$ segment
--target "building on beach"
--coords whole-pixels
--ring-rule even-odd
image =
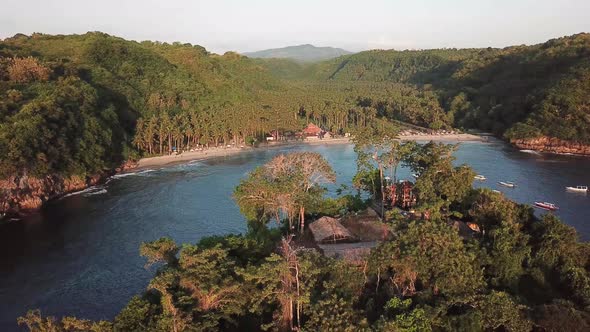
[[[305,137],[320,137],[318,136],[322,133],[322,129],[318,126],[312,123],[309,123],[307,127],[303,129],[303,133]]]

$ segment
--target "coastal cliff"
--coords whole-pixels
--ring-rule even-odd
[[[41,178],[25,175],[15,175],[4,179],[0,179],[0,216],[5,215],[25,215],[37,211],[48,201],[73,192],[80,191],[103,182],[110,175],[137,167],[137,162],[129,161],[112,171],[84,177],[80,176],[75,176],[65,177],[57,175],[51,175]]]
[[[85,178],[77,176],[66,178],[54,175],[41,178],[32,177],[25,175],[21,176],[12,176],[6,179],[0,180],[0,188],[2,188],[0,195],[0,213],[5,213],[11,215],[21,215],[33,212],[39,209],[45,202],[71,192],[79,191],[98,183],[103,179],[103,175],[97,175]]]
[[[530,139],[513,139],[509,141],[519,149],[532,150],[542,152],[565,154],[572,154],[590,156],[590,145],[588,145],[576,142],[563,140],[555,138],[543,136],[538,138]]]

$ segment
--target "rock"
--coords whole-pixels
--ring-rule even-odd
[[[121,166],[115,169],[115,170],[117,173],[122,172],[133,169],[138,167],[138,163],[137,161],[129,160],[125,162],[121,165]]]
[[[101,174],[86,179],[76,176],[65,178],[56,175],[52,175],[41,178],[33,177],[26,175],[19,175],[0,180],[0,213],[4,213],[14,215],[28,214],[37,210],[46,202],[67,193],[82,190],[89,186],[99,182],[102,178]]]
[[[573,154],[590,156],[590,145],[583,144],[578,142],[568,141],[550,137],[543,136],[538,138],[530,139],[514,139],[509,141],[519,149],[562,154]]]
[[[4,179],[0,179],[0,215],[4,214],[13,216],[24,215],[37,211],[46,202],[72,192],[80,191],[103,182],[113,172],[103,172],[86,177],[74,176],[65,178],[57,175],[51,175],[41,178],[29,176],[25,174],[18,175],[14,175]],[[137,162],[129,161],[120,166],[116,171],[121,171],[131,169],[137,167]]]

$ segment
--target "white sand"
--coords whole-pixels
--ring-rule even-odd
[[[277,142],[262,145],[258,148],[244,147],[221,147],[205,149],[201,151],[187,152],[183,152],[182,154],[143,158],[138,161],[138,166],[134,169],[143,169],[152,167],[156,167],[188,161],[199,160],[232,155],[247,152],[278,147],[303,144],[316,145],[347,144],[351,143],[349,138],[336,138],[332,139],[310,139],[303,141]],[[413,140],[418,141],[444,141],[451,142],[474,141],[482,141],[481,137],[475,135],[465,134],[431,135],[425,134],[423,135],[416,135],[400,136],[400,140],[407,141]]]

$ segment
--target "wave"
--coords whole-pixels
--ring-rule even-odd
[[[139,175],[143,175],[155,171],[151,169],[146,169],[148,170],[141,170],[143,171],[124,173],[118,174],[111,176],[111,179],[117,179],[125,177]]]
[[[107,193],[107,190],[103,188],[100,189],[95,191],[92,191],[85,193],[82,194],[84,197],[96,195],[103,194]]]
[[[69,193],[61,197],[62,199],[68,197],[72,196],[79,195],[83,194],[84,196],[88,195],[92,195],[94,192],[98,192],[104,190],[105,193],[106,191],[107,190],[101,187],[91,186],[93,187],[89,187],[83,190],[78,191]]]
[[[519,150],[520,152],[532,154],[537,155],[541,155],[541,153],[537,151],[533,150],[532,150],[522,149],[524,150]]]

